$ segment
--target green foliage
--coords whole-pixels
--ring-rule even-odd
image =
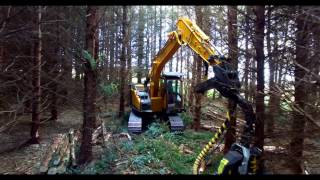
[[[152,124],[148,126],[148,130],[144,133],[148,136],[154,138],[159,136],[163,133],[169,130],[170,129],[164,129],[168,127],[166,124],[161,124],[153,122]]]
[[[191,174],[193,163],[205,144],[211,139],[214,133],[206,132],[195,132],[192,130],[186,130],[179,134],[170,132],[167,124],[165,123],[153,122],[149,127],[147,131],[138,135],[132,135],[132,141],[126,141],[120,142],[117,148],[110,146],[107,149],[102,160],[94,164],[95,169],[94,173],[107,173],[117,156],[119,148],[121,152],[121,157],[129,160],[128,162],[122,165],[117,168],[117,173],[122,173],[122,170],[129,170],[138,174]],[[182,147],[187,149],[192,152],[187,153],[182,150]],[[219,157],[214,156],[214,162],[219,160]],[[120,122],[116,120],[112,122]]]
[[[113,112],[112,114],[111,112],[111,117],[106,123],[106,130],[110,132],[117,133],[123,132],[127,131],[127,126],[124,127],[122,124],[122,123],[118,118],[118,113]]]
[[[79,168],[75,167],[70,167],[66,169],[66,174],[71,174],[76,175],[81,174],[81,170]]]
[[[98,62],[101,62],[99,61],[103,60],[107,58],[106,54],[100,53],[99,56]]]
[[[143,155],[138,155],[131,158],[130,159],[130,167],[131,167],[139,174],[168,174],[169,172],[168,168],[164,167],[161,167],[160,164],[161,164],[159,159],[155,158],[153,155],[149,154],[141,154]]]
[[[98,59],[94,59],[94,58],[87,50],[83,50],[82,53],[82,57],[83,55],[84,59],[88,61],[92,70],[95,70],[97,68],[97,64],[106,58],[106,55],[101,53],[98,55]]]
[[[84,59],[88,61],[92,70],[95,70],[97,65],[97,63],[94,58],[95,57],[91,57],[93,56],[88,52],[89,51],[83,50],[83,54],[82,52]]]
[[[213,153],[209,155],[210,156],[205,159],[207,160],[211,159],[212,161],[212,165],[211,163],[208,167],[207,165],[205,172],[204,170],[204,174],[210,174],[208,175],[216,174],[221,160],[223,157],[224,156],[223,153]]]
[[[281,109],[283,109],[285,111],[292,112],[293,111],[291,107],[289,102],[287,101],[280,101],[280,105]]]
[[[157,159],[153,156],[150,154],[144,154],[136,156],[131,159],[131,164],[134,168],[138,168],[139,169],[148,164],[155,163],[159,163],[159,159]]]
[[[111,82],[113,83],[103,84],[98,85],[100,86],[100,89],[103,95],[107,97],[109,97],[113,96],[118,93],[118,87],[119,85],[115,83]]]
[[[124,112],[123,119],[122,117],[121,122],[122,126],[127,127],[128,126],[128,122],[130,114],[130,112],[126,111],[128,112]],[[126,129],[122,129],[126,132],[128,130]]]
[[[115,146],[113,145],[108,145],[104,150],[104,152],[102,156],[101,160],[97,161],[94,165],[93,168],[89,168],[89,172],[91,172],[94,174],[101,174],[111,172],[111,166],[115,160],[116,160],[118,156],[116,155],[118,154]]]
[[[150,160],[150,164],[147,166],[156,166],[151,164],[156,162],[152,160],[157,159],[164,165],[160,167],[167,167],[170,172],[176,174],[191,174],[194,161],[202,149],[205,144],[209,141],[213,134],[209,132],[195,132],[191,130],[187,130],[180,134],[173,133],[166,131],[161,128],[161,124],[157,123],[150,124],[149,130],[145,134],[138,137],[134,140],[135,144],[132,152],[134,152],[143,156],[138,158],[135,162],[136,164],[135,168],[137,168],[140,164],[140,168],[145,166],[147,164],[143,164],[148,160]],[[179,148],[182,144],[194,153],[187,154],[183,153]]]
[[[208,90],[206,93],[207,97],[210,98],[215,99],[219,97],[219,92],[216,90]]]
[[[188,113],[187,112],[183,112],[182,114],[181,112],[181,117],[185,126],[188,126],[192,124],[193,120],[192,116]]]
[[[133,142],[131,141],[126,141],[121,144],[121,149],[124,151],[128,152],[133,150],[134,146]]]
[[[192,162],[193,162],[195,158],[194,158],[190,155],[185,155],[179,152],[179,147],[173,143],[169,143],[162,140],[155,140],[157,141],[153,141],[154,151],[155,156],[157,157],[164,162],[164,164],[174,171],[175,173],[182,174],[187,174],[191,173]]]

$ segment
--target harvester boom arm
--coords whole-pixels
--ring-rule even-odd
[[[202,58],[202,60],[206,62],[206,64],[215,65],[221,62],[217,59],[209,62],[209,57],[216,55],[222,55],[214,46],[215,45],[210,44],[210,40],[208,36],[193,22],[187,18],[183,17],[178,19],[177,26],[177,30],[169,33],[169,37],[165,45],[158,53],[153,60],[151,69],[149,75],[146,80],[145,85],[150,82],[150,93],[151,97],[157,97],[161,96],[159,91],[160,83],[160,76],[163,69],[165,65],[169,60],[177,51],[182,45],[186,45],[189,47]]]

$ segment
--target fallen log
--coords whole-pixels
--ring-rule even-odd
[[[73,129],[70,129],[69,134],[70,151],[71,164],[72,166],[76,166],[76,162],[75,149],[75,134]]]
[[[190,154],[195,153],[193,151],[189,149],[185,146],[183,145],[185,144],[181,144],[179,147],[179,152],[181,153]]]
[[[40,166],[40,173],[44,173],[48,171],[49,167],[49,164],[52,159],[52,158],[54,154],[57,150],[59,146],[63,140],[64,139],[64,135],[62,134],[58,134],[57,136],[53,138],[53,140],[52,144],[47,151],[45,156]]]
[[[219,126],[209,125],[201,124],[200,127],[200,129],[212,131],[217,131],[215,130],[219,129]]]
[[[96,129],[95,130],[92,135],[92,143],[95,144],[97,143],[98,137],[98,136],[102,134],[102,129],[101,125]]]

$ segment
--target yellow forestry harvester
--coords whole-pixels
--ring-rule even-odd
[[[219,52],[215,46],[211,44],[208,36],[193,22],[187,18],[183,17],[178,19],[176,30],[169,33],[167,42],[164,46],[153,59],[151,69],[143,84],[136,84],[130,85],[130,102],[132,110],[130,114],[128,125],[128,131],[131,133],[137,133],[141,132],[144,125],[155,116],[157,116],[164,120],[169,121],[171,131],[181,131],[185,128],[183,122],[179,115],[184,110],[182,86],[182,74],[175,72],[162,72],[166,64],[181,46],[187,46],[200,56],[205,65],[206,73],[206,79],[208,72],[208,67],[212,65],[215,77],[198,84],[195,89],[195,93],[203,93],[208,90],[213,88],[219,91],[222,96],[232,100],[241,107],[245,115],[246,124],[241,138],[240,143],[234,143],[229,151],[221,161],[218,170],[218,174],[247,174],[256,172],[256,159],[261,152],[258,148],[250,146],[253,133],[253,125],[255,120],[255,116],[251,104],[246,101],[239,93],[240,83],[237,71],[231,66],[230,59],[225,57]],[[230,117],[228,112],[226,120],[218,131],[201,152],[194,163],[193,173],[197,174],[204,170],[200,166],[204,161],[206,156],[216,142],[222,135],[223,131],[229,127],[230,122]],[[235,110],[229,111],[235,113]]]
[[[208,64],[215,65],[220,63],[220,60],[211,58],[209,63],[209,57],[218,54],[214,47],[209,42],[209,37],[194,23],[187,18],[180,18],[177,23],[177,30],[169,33],[169,37],[165,45],[154,58],[152,62],[152,66],[148,76],[143,84],[139,84],[131,85],[131,95],[130,99],[132,110],[129,120],[128,126],[129,132],[142,132],[142,127],[143,121],[150,119],[151,116],[156,115],[160,116],[161,118],[169,120],[170,124],[171,130],[175,131],[183,130],[184,127],[182,119],[177,115],[184,110],[182,88],[182,74],[175,72],[162,72],[166,64],[182,45],[187,45],[194,51],[201,56],[205,63]]]

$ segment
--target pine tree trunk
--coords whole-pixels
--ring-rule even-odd
[[[245,60],[244,77],[244,88],[245,100],[249,101],[249,72],[250,60],[249,43],[249,37],[251,33],[249,24],[249,20],[250,10],[248,6],[246,6],[245,26]]]
[[[55,46],[56,44],[55,51],[55,56],[51,59],[53,59],[52,66],[53,70],[52,75],[53,81],[51,87],[51,103],[50,107],[51,111],[51,115],[50,119],[55,121],[56,120],[58,119],[58,115],[57,96],[57,91],[58,85],[56,81],[58,81],[56,77],[59,75],[59,59],[61,55],[59,51],[60,45],[60,24],[59,22],[57,23],[56,32],[57,36]],[[58,19],[59,19],[58,15],[57,18]]]
[[[131,41],[132,37],[131,30],[131,21],[133,18],[132,14],[133,14],[131,7],[129,7],[128,12],[130,19],[128,21],[128,41],[126,43],[126,47],[127,51],[126,55],[127,63],[127,77],[128,75],[126,89],[127,94],[126,97],[130,97],[130,93],[129,84],[133,83],[132,82],[132,67],[131,62],[132,64],[131,56],[132,58]],[[131,105],[130,104],[129,100],[128,102],[127,100],[127,106]]]
[[[257,71],[257,85],[256,106],[256,113],[255,134],[255,138],[256,140],[255,145],[262,150],[263,150],[264,140],[264,108],[265,110],[264,103],[264,35],[265,17],[264,13],[265,11],[265,7],[263,6],[255,6],[255,12],[256,16],[255,29],[254,46],[256,51]],[[260,161],[259,160],[258,166],[260,170],[262,169],[263,165],[264,164]]]
[[[267,26],[268,24],[266,37],[267,43],[267,47],[269,63],[269,86],[270,98],[268,108],[269,112],[267,116],[267,124],[266,122],[267,128],[267,132],[268,136],[272,137],[274,126],[274,122],[275,116],[276,118],[278,114],[277,113],[278,110],[275,103],[276,97],[276,95],[274,91],[275,89],[275,75],[274,77],[275,71],[275,61],[274,61],[272,52],[271,47],[271,40],[270,36],[271,26],[271,8],[270,5],[267,14]],[[277,43],[276,40],[274,46],[274,51],[279,51],[275,47]],[[272,32],[275,33],[277,32]]]
[[[96,69],[90,65],[89,60],[86,60],[84,64],[84,92],[83,115],[82,139],[79,157],[79,164],[84,164],[92,160],[92,134],[95,127],[96,121],[96,112],[95,114],[96,106],[96,96],[97,76]],[[95,6],[88,6],[87,11],[86,37],[86,50],[95,58],[95,41],[97,41],[95,32],[97,27],[97,21],[98,19],[97,14],[98,8]]]
[[[108,19],[105,23],[106,34],[105,41],[105,48],[104,46],[106,56],[105,57],[104,63],[105,63],[103,71],[104,72],[103,74],[104,79],[105,77],[105,82],[109,82],[109,78],[108,76],[109,72],[110,58],[109,60],[110,52],[110,29],[108,28],[109,26]]]
[[[81,63],[78,63],[80,62],[76,60],[74,65],[75,71],[75,81],[78,82],[79,82],[82,76],[83,71],[82,73]],[[83,42],[81,37],[81,33],[79,32],[81,32],[80,25],[76,27],[76,34],[75,41],[78,42]],[[75,53],[74,58],[77,59],[82,59],[77,56],[77,53]],[[76,52],[79,51],[77,46],[74,47],[74,48]],[[83,43],[80,43],[80,47],[82,48],[83,47]]]
[[[195,81],[197,66],[197,59],[196,55],[193,55],[193,58],[191,72],[192,72],[191,75],[192,76],[191,79],[191,85],[189,91],[189,95],[188,106],[191,111],[193,111],[192,108],[194,104],[194,95]]]
[[[132,55],[131,41],[132,35],[131,28],[131,24],[130,22],[128,29],[128,34],[129,40],[127,42],[127,59],[128,59],[127,63],[128,73],[129,73],[128,75],[129,85],[132,81],[132,67],[131,62],[132,64],[132,57],[131,59]],[[131,17],[130,21],[132,19]]]
[[[119,82],[119,66],[117,65],[120,65],[119,60],[119,49],[120,47],[119,42],[121,41],[118,33],[120,28],[119,27],[117,24],[119,23],[119,18],[116,19],[115,37],[115,61],[114,59],[115,69],[114,67],[115,72],[113,73],[115,73],[114,80],[112,81]],[[118,9],[116,10],[117,12],[118,14]]]
[[[146,49],[145,52],[146,52],[145,55],[146,53],[145,60],[146,58],[145,65],[145,69],[147,70],[148,69],[148,65],[151,60],[152,62],[152,59],[150,57],[150,44],[152,44],[151,42],[151,38],[150,38],[152,35],[152,33],[150,33],[150,22],[151,21],[147,20],[146,25],[146,32],[147,30],[146,37],[146,42],[147,40],[145,48]],[[148,14],[147,17],[149,17]],[[146,70],[145,72],[146,74]]]
[[[188,104],[187,104],[190,110],[191,110],[191,108],[193,104],[193,93],[192,95],[193,91],[194,85],[193,79],[194,81],[194,76],[193,74],[190,80],[190,70],[192,74],[193,73],[196,71],[194,71],[195,67],[193,62],[195,61],[190,62],[192,61],[190,60],[192,57],[190,53],[189,52],[191,51],[188,51],[187,68],[187,77],[188,81],[187,83],[189,84],[187,84],[189,88],[188,89]],[[189,85],[190,83],[190,87]]]
[[[33,94],[32,113],[32,117],[31,136],[30,143],[33,144],[38,144],[39,142],[39,134],[40,116],[40,112],[41,92],[41,73],[42,45],[42,37],[41,24],[40,24],[42,17],[42,7],[40,6],[39,5],[38,10],[37,17],[34,24],[35,24],[36,29],[37,33],[37,37],[35,41],[35,47],[34,45],[35,51],[34,66],[32,82],[33,86]]]
[[[114,76],[115,70],[115,50],[114,52],[115,46],[115,30],[116,32],[115,23],[114,12],[114,8],[112,8],[111,13],[110,34],[110,62],[109,69],[108,74],[109,72],[109,78],[110,82],[114,82],[115,80],[115,74]]]
[[[174,71],[178,72],[179,63],[180,55],[179,51],[181,51],[181,47],[176,53],[177,53],[176,60],[176,70]]]
[[[157,53],[157,9],[155,5],[154,8],[154,13],[153,22],[154,20],[153,25],[153,34],[152,32],[153,37],[153,41],[152,41],[154,45],[153,46],[154,50],[153,48],[153,53],[154,53],[152,57],[154,57]]]
[[[237,28],[237,6],[228,6],[228,40],[229,54],[229,58],[231,58],[233,67],[238,70],[238,57]],[[230,127],[227,131],[225,135],[225,140],[224,153],[228,152],[232,144],[235,142],[236,138],[236,128],[235,130],[236,124],[236,103],[232,100],[228,100],[228,109],[230,116]]]
[[[306,120],[304,115],[300,112],[294,111],[293,114],[293,120],[291,126],[292,131],[289,151],[289,155],[292,159],[291,160],[291,165],[296,169],[297,173],[302,173],[300,166],[302,162],[304,136],[304,132]],[[308,67],[308,48],[306,47],[308,42],[308,37],[306,23],[306,14],[302,12],[303,7],[298,7],[298,15],[296,21],[297,32],[296,37],[296,62],[304,67]],[[295,100],[294,105],[303,111],[305,108],[305,102],[307,98],[307,92],[306,83],[303,81],[307,72],[298,66],[295,66],[294,74],[295,80],[295,85],[294,83],[295,91],[294,96]]]
[[[122,31],[122,46],[121,55],[120,62],[121,60],[120,69],[120,73],[121,77],[120,82],[120,94],[119,113],[119,117],[122,117],[124,114],[125,94],[125,83],[127,82],[126,78],[127,80],[125,69],[126,71],[126,47],[128,40],[128,36],[127,31],[128,27],[127,16],[127,6],[123,6],[123,10]]]
[[[251,67],[249,68],[251,69],[250,76],[251,81],[250,82],[250,88],[249,93],[250,91],[250,96],[249,96],[250,101],[255,103],[256,95],[256,83],[257,77],[256,73],[257,69],[257,63],[255,59],[252,59],[252,62],[250,64]]]
[[[193,123],[192,128],[197,131],[198,131],[200,127],[201,111],[201,104],[202,94],[196,93],[194,94],[195,100],[193,116]],[[195,8],[196,16],[196,22],[198,26],[202,29],[204,29],[204,23],[205,21],[204,16],[205,16],[203,12],[204,11],[204,7],[200,6],[196,6]],[[195,84],[199,84],[201,81],[202,60],[197,54],[194,60],[195,60],[196,67],[195,80]]]
[[[68,83],[72,83],[72,59],[71,59],[69,51],[67,49],[71,46],[70,43],[70,36],[68,32],[72,29],[69,28],[63,27],[66,28],[66,37],[63,37],[63,42],[62,49],[63,53],[61,57],[62,61],[63,76],[62,77],[63,81]],[[62,88],[63,93],[63,97],[62,99],[64,103],[68,102],[68,96],[70,93],[68,88],[67,87],[63,87],[65,88]],[[66,17],[70,18],[70,14],[66,9]],[[62,10],[64,10],[63,8]]]
[[[162,35],[162,6],[160,6],[159,17],[159,52],[161,50],[162,46],[161,47]]]
[[[314,42],[313,46],[314,56],[312,60],[309,60],[313,63],[309,66],[312,67],[313,74],[319,74],[320,70],[320,60],[319,62],[320,56],[320,28],[318,24],[316,23],[313,24],[312,33]],[[317,102],[319,102],[320,86],[319,87],[320,79],[320,78],[313,77],[313,80],[319,84],[315,83],[311,86],[312,91],[309,93],[310,104],[313,106],[308,109],[310,109],[310,113],[312,116],[312,117],[317,119],[318,116],[319,118],[320,112],[320,108],[317,107]],[[320,12],[319,11],[313,19],[314,22],[317,22],[317,18],[320,14]]]
[[[138,46],[138,50],[137,54],[138,58],[137,77],[138,84],[139,83],[141,83],[141,79],[143,74],[142,75],[143,69],[144,69],[142,65],[143,55],[143,49],[144,29],[144,11],[142,7],[139,7],[139,13],[138,30],[138,37],[137,41]]]
[[[193,121],[193,126],[192,128],[197,131],[198,131],[200,127],[201,111],[201,104],[202,94],[196,93],[194,93],[195,104],[194,104]],[[201,81],[201,71],[202,59],[199,59],[202,57],[196,57],[195,61],[196,65],[195,84],[199,84]]]
[[[184,72],[183,71],[183,51],[182,53],[183,49],[180,49],[180,60],[179,58],[180,64],[180,73]]]
[[[175,20],[174,16],[173,11],[174,13],[174,8],[172,5],[171,10],[171,28],[170,26],[171,30],[174,30],[174,18]],[[173,56],[171,61],[169,61],[169,71],[172,72],[173,70],[173,62],[174,56]]]

